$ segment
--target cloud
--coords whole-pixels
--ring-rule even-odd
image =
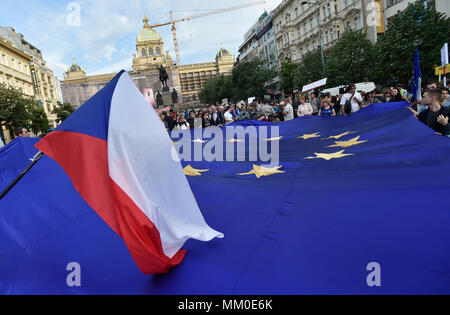
[[[151,24],[169,21],[169,12],[173,9],[175,18],[206,12],[200,10],[219,9],[244,4],[243,0],[223,0],[219,1],[201,0],[184,1],[174,0],[74,0],[80,5],[81,26],[72,26],[67,24],[67,17],[71,12],[67,10],[67,5],[72,1],[48,0],[50,1],[16,0],[16,5],[8,7],[8,14],[13,14],[13,17],[7,16],[5,12],[0,12],[0,21],[8,20],[17,31],[23,33],[26,39],[41,50],[50,67],[59,77],[72,62],[72,58],[76,57],[78,63],[90,74],[96,74],[104,72],[115,72],[123,68],[129,69],[132,65],[132,55],[135,51],[136,36],[142,28],[142,20],[145,12],[148,16]],[[205,17],[176,24],[177,28],[182,64],[213,61],[221,44],[237,57],[239,45],[243,42],[245,34],[263,12],[265,8],[269,11],[275,8],[282,0],[266,0],[266,4]],[[170,25],[156,29],[163,38],[165,46],[175,60],[174,46]],[[25,17],[22,8],[27,8]]]

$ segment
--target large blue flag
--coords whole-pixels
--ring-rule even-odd
[[[226,238],[205,243],[189,240],[183,248],[188,250],[184,261],[165,275],[146,276],[140,272],[124,242],[81,197],[62,168],[50,158],[44,157],[0,203],[0,293],[24,293],[101,294],[105,293],[158,294],[288,294],[314,293],[373,294],[450,293],[450,208],[448,204],[450,167],[450,142],[414,118],[406,108],[407,103],[373,104],[350,117],[309,117],[270,125],[279,127],[279,135],[269,134],[264,141],[279,141],[279,165],[267,165],[260,161],[181,161],[188,176],[189,183],[206,221],[225,234]],[[18,139],[0,150],[0,190],[8,184],[27,164],[36,151],[33,140]],[[79,286],[69,286],[70,262],[81,266]],[[254,126],[260,133],[266,124],[251,121],[238,124],[245,126]],[[195,145],[208,146],[207,136],[199,139],[194,136]]]

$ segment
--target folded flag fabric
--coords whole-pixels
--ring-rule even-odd
[[[190,187],[207,222],[225,234],[225,238],[207,242],[187,241],[183,246],[187,251],[183,262],[166,274],[146,276],[137,267],[123,239],[113,231],[77,191],[66,171],[48,156],[39,161],[6,197],[0,201],[0,293],[67,294],[309,294],[446,294],[450,291],[450,215],[447,196],[450,192],[446,180],[450,175],[450,141],[417,120],[407,108],[408,103],[372,104],[349,117],[309,117],[273,124],[250,121],[237,123],[243,126],[254,126],[259,134],[268,126],[279,127],[279,133],[265,135],[257,144],[279,143],[279,165],[268,165],[261,161],[238,161],[238,149],[234,161],[182,161]],[[36,152],[30,139],[18,139],[0,150],[0,189],[6,187],[15,175],[21,172]],[[81,267],[79,285],[68,285],[66,280],[72,273],[65,268],[74,261]],[[192,135],[192,146],[210,147],[212,140],[205,134],[211,130],[207,128],[202,136]],[[238,146],[250,139],[236,135],[224,142]],[[372,281],[373,266],[379,266],[379,281]]]
[[[191,238],[203,241],[209,241],[214,238],[223,238],[222,234],[210,228],[206,223],[200,211],[181,167],[180,162],[173,158],[171,141],[158,116],[138,90],[128,74],[122,71],[102,90],[90,99],[68,119],[54,131],[39,142],[36,147],[57,162],[68,174],[79,193],[89,204],[125,242],[136,263],[144,274],[164,273],[181,262],[185,254],[185,250],[180,250],[186,241]]]

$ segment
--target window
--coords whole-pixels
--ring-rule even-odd
[[[328,11],[328,15],[331,16],[332,12],[331,11],[331,6],[330,2],[327,6]]]
[[[347,8],[349,5],[349,0],[345,0],[345,7]]]
[[[359,18],[357,17],[356,16],[354,22],[355,20],[355,28],[356,30],[359,29]]]
[[[161,50],[158,46],[156,49],[156,55],[159,56],[161,55]]]
[[[154,56],[154,51],[152,47],[150,47],[149,50],[149,54],[150,56]]]
[[[351,29],[352,25],[351,26],[351,21],[347,21],[347,26],[346,24],[347,29]]]
[[[296,6],[295,11],[296,17],[300,16],[299,15],[298,9]]]
[[[142,48],[141,53],[142,57],[147,57],[147,52],[145,48]]]

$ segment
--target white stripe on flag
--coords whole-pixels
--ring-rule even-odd
[[[110,113],[108,137],[108,155],[110,176],[115,182],[136,204],[154,224],[159,231],[164,252],[171,259],[189,238],[205,241],[209,241],[215,238],[223,238],[222,234],[210,228],[206,223],[200,211],[181,166],[180,161],[174,161],[171,155],[172,143],[160,119],[130,78],[125,72],[119,80],[113,95]]]

